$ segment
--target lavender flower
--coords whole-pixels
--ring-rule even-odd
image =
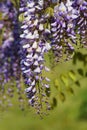
[[[0,59],[1,63],[0,72],[0,76],[2,81],[1,82],[2,86],[3,86],[8,82],[10,81],[10,83],[12,79],[16,80],[17,86],[19,86],[20,82],[20,61],[19,54],[18,54],[20,49],[18,44],[19,42],[19,35],[18,26],[17,15],[17,11],[13,4],[14,3],[12,3],[8,0],[5,2],[1,3],[1,6],[0,11],[1,9],[3,19],[2,20],[3,25],[1,29],[3,30],[3,26],[4,28],[4,32],[2,34],[2,44],[0,48],[1,50],[1,54]],[[15,40],[16,38],[16,42]]]
[[[78,17],[76,21],[76,25],[78,34],[80,35],[80,40],[79,38],[81,45],[84,45],[82,46],[87,47],[87,2],[82,0],[76,0],[78,1],[75,0],[73,3],[73,7],[77,9],[76,10],[80,13],[78,13]]]
[[[59,61],[60,57],[64,56],[62,55],[65,54],[66,54],[67,58],[71,57],[70,56],[70,54],[72,54],[74,50],[74,48],[71,43],[77,44],[76,43],[76,39],[75,26],[74,22],[75,20],[78,16],[77,12],[76,11],[72,6],[72,2],[69,0],[67,0],[66,4],[65,5],[62,1],[60,4],[60,5],[55,6],[54,11],[54,16],[51,21],[51,25],[52,39],[53,39],[52,41],[52,45],[53,51],[56,57],[56,61]]]
[[[22,46],[21,63],[21,68],[23,75],[26,86],[27,84],[27,89],[26,87],[25,91],[27,94],[28,99],[29,97],[29,104],[36,107],[41,107],[42,102],[37,103],[38,101],[41,97],[38,98],[39,94],[39,92],[42,96],[41,92],[46,90],[44,89],[47,88],[47,85],[43,84],[43,80],[44,80],[48,81],[42,76],[42,70],[45,69],[44,64],[44,53],[45,53],[51,48],[49,43],[45,41],[44,36],[43,38],[44,28],[44,18],[43,14],[38,13],[41,12],[43,8],[43,0],[41,1],[38,0],[36,3],[34,0],[27,2],[27,6],[26,9],[27,9],[24,13],[24,18],[25,16],[23,23],[21,27],[23,33],[20,35],[21,41],[20,45]]]

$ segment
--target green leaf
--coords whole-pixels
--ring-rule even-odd
[[[68,87],[67,90],[67,92],[71,93],[69,94],[74,94],[74,90],[70,87]]]
[[[65,94],[62,92],[60,92],[59,95],[60,100],[63,102],[64,102],[66,98],[65,99]]]
[[[45,15],[49,16],[49,17],[53,16],[54,13],[53,8],[49,7],[45,10]]]
[[[68,73],[69,77],[74,81],[76,81],[76,75],[74,71],[72,70],[71,69]]]
[[[54,84],[55,88],[59,88],[60,86],[58,79],[55,79]]]
[[[80,87],[80,83],[81,82],[77,81],[74,83],[79,87]]]
[[[19,20],[21,23],[24,19],[24,13],[23,13],[19,15]]]
[[[83,76],[84,74],[82,69],[81,68],[77,70],[80,75]]]
[[[66,75],[62,74],[60,77],[61,81],[63,82],[65,86],[68,86],[68,79]]]
[[[53,96],[51,107],[51,109],[55,109],[53,108],[57,106],[57,99],[54,97]]]
[[[56,107],[57,105],[57,100],[54,96],[53,101],[53,106]]]
[[[85,77],[87,77],[87,71],[85,74]]]

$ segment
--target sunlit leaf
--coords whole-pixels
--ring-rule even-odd
[[[53,16],[54,13],[53,8],[49,7],[45,10],[45,15],[49,16],[49,17]]]
[[[24,14],[23,13],[19,15],[19,20],[21,23],[24,19]]]
[[[68,86],[69,82],[68,83],[68,79],[66,75],[62,74],[60,77],[61,81],[63,82],[65,86]]]
[[[54,84],[55,87],[57,88],[61,87],[60,86],[58,79],[55,79]]]
[[[74,71],[72,70],[71,69],[68,73],[69,77],[74,81],[76,80],[76,75]]]

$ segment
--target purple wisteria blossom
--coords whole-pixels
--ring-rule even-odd
[[[27,96],[29,99],[29,104],[33,106],[37,107],[38,104],[38,111],[40,106],[41,108],[42,101],[41,99],[44,91],[49,88],[48,82],[50,81],[49,79],[42,76],[42,70],[44,70],[49,71],[49,70],[44,64],[45,60],[44,59],[44,53],[48,52],[48,49],[49,51],[51,47],[49,43],[46,41],[45,40],[43,36],[44,30],[44,16],[38,12],[41,12],[42,10],[44,5],[43,0],[35,2],[34,0],[30,1],[28,1],[26,5],[26,11],[24,13],[24,20],[21,27],[23,33],[20,36],[21,40],[20,45],[22,46],[21,63],[21,69],[23,74],[25,85],[26,83],[27,87],[25,90],[26,94],[27,92]],[[46,84],[43,83],[43,80],[47,81],[46,82]],[[39,99],[41,100],[39,101],[41,102],[37,103]],[[40,93],[41,97],[38,97]]]
[[[77,0],[76,2],[76,0],[73,2],[73,6],[78,12],[78,17],[76,21],[77,33],[79,34],[80,38],[80,44],[84,46],[85,47],[87,47],[87,1],[83,0]]]
[[[1,51],[0,60],[0,78],[1,76],[0,80],[1,80],[0,84],[4,87],[5,84],[12,81],[13,80],[15,80],[18,88],[19,88],[20,84],[20,64],[19,51],[19,47],[20,49],[18,42],[19,44],[19,34],[18,25],[19,27],[17,17],[17,11],[13,4],[14,3],[12,3],[8,0],[7,1],[0,4],[0,9],[2,13],[2,21],[0,23],[1,23],[2,37],[2,45],[0,47],[0,53]]]
[[[51,25],[52,41],[52,48],[55,56],[56,61],[59,61],[60,57],[62,57],[64,53],[65,55],[66,53],[67,59],[71,56],[68,54],[72,54],[74,50],[74,48],[72,44],[72,43],[76,44],[76,37],[75,26],[74,22],[76,18],[77,20],[78,14],[77,10],[75,10],[72,6],[72,2],[69,0],[67,0],[66,4],[65,5],[62,1],[60,4],[60,5],[55,6],[54,11],[54,15],[52,19],[51,20]]]

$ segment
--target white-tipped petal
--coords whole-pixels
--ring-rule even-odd
[[[27,2],[27,7],[31,8],[34,7],[35,3],[33,2]]]
[[[39,56],[38,59],[38,61],[43,61],[43,60],[42,56]]]
[[[36,62],[35,60],[34,65],[37,66],[39,65],[37,60]]]
[[[21,28],[23,29],[25,29],[29,26],[27,25],[22,25]]]
[[[39,38],[38,30],[35,30],[33,36],[34,34],[34,38]]]
[[[29,13],[31,12],[31,13],[35,11],[35,10],[34,6],[33,8],[28,9]]]
[[[37,18],[34,22],[34,24],[36,27],[38,23],[38,19]]]
[[[42,31],[44,30],[43,24],[40,24],[39,26],[39,30]]]
[[[30,45],[28,44],[24,44],[26,45],[23,45],[24,50],[25,49],[30,47]]]
[[[21,34],[20,37],[21,38],[25,38],[25,34]]]
[[[50,88],[49,84],[47,84],[43,85],[47,88]]]
[[[45,66],[45,70],[47,71],[51,71],[50,70],[49,68]]]
[[[37,48],[37,44],[39,44],[35,41],[32,46],[32,48],[36,49]]]
[[[51,30],[54,32],[58,31],[57,30],[57,28],[52,28]]]
[[[30,92],[32,90],[32,86],[31,86],[27,88],[26,87],[25,92]]]
[[[26,66],[30,66],[30,64],[28,62],[24,61],[24,65]]]
[[[34,97],[36,96],[32,96],[32,99],[36,98]]]
[[[34,92],[35,94],[36,90],[35,86],[32,90],[33,94]]]
[[[48,29],[45,29],[45,33],[50,33],[52,32]]]
[[[48,43],[46,43],[46,50],[50,50],[51,49],[51,45]]]
[[[29,33],[24,37],[27,39],[34,39],[34,34],[33,36],[31,32]]]
[[[31,59],[32,58],[32,54],[28,54],[26,57]]]
[[[28,29],[24,30],[25,35],[26,34],[30,33],[29,32]]]
[[[27,73],[30,72],[30,69],[23,71],[23,73]]]
[[[36,53],[33,57],[33,59],[38,59],[38,55]]]
[[[50,79],[46,77],[47,78],[45,78],[47,82],[50,82]]]
[[[50,24],[54,27],[57,26],[57,22],[55,22],[53,23]]]
[[[31,86],[35,86],[35,79],[31,84]]]
[[[32,99],[29,99],[28,101],[31,106],[32,104]]]
[[[38,67],[33,71],[36,73],[40,73],[41,71],[39,67]]]
[[[39,46],[36,50],[36,52],[41,52],[41,48]]]

